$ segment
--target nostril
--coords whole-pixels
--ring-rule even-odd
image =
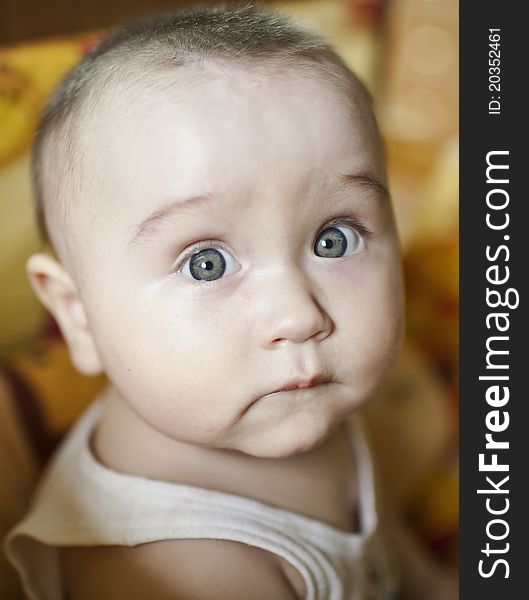
[[[272,339],[271,344],[275,346],[282,346],[290,342],[301,343],[310,340],[321,341],[327,338],[334,331],[334,323],[330,318],[326,318],[324,324],[317,331],[293,332],[285,337],[279,337]]]
[[[331,335],[335,328],[334,323],[332,319],[326,315],[325,324],[323,328],[316,334],[315,338],[317,341],[321,341]]]

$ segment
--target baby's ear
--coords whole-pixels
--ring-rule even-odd
[[[52,314],[57,322],[68,345],[72,362],[81,373],[88,375],[96,375],[102,372],[102,364],[90,330],[85,310],[76,286],[70,276],[61,264],[49,255],[39,253],[31,256],[27,261],[26,268],[33,290],[44,305]]]

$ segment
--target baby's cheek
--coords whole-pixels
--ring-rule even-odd
[[[387,312],[380,311],[380,319],[376,328],[373,332],[372,340],[373,346],[373,356],[376,357],[373,363],[372,371],[373,383],[375,387],[379,384],[394,360],[400,347],[403,332],[401,312],[396,305],[388,306]]]
[[[351,368],[358,376],[364,378],[369,388],[371,381],[375,382],[382,377],[393,359],[400,343],[402,332],[402,305],[399,282],[390,278],[384,280],[372,281],[364,280],[364,286],[362,290],[356,290],[346,305],[342,341],[345,356],[351,357]]]

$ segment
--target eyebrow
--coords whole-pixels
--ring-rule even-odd
[[[370,171],[364,171],[357,174],[346,174],[339,177],[338,181],[347,187],[355,189],[362,189],[368,192],[376,193],[377,196],[386,201],[389,201],[390,197],[389,191],[383,183]]]
[[[167,221],[186,212],[195,210],[198,207],[213,202],[212,195],[204,195],[195,196],[182,200],[176,200],[165,206],[155,211],[150,215],[136,227],[133,235],[128,245],[129,248],[135,245],[140,241],[147,238],[154,231],[156,227],[161,225]],[[364,190],[375,194],[385,200],[389,200],[390,195],[387,189],[371,171],[366,171],[356,174],[346,174],[338,177],[338,182],[348,188]]]
[[[195,208],[201,205],[212,201],[212,197],[209,195],[192,196],[183,200],[176,200],[165,206],[155,211],[150,215],[136,227],[133,235],[128,245],[129,249],[141,240],[147,238],[152,231],[158,226],[162,224],[166,221]]]

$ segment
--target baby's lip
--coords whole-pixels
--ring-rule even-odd
[[[264,398],[277,393],[286,392],[301,389],[307,389],[332,382],[332,378],[321,374],[316,374],[309,377],[298,377],[278,386],[270,391],[259,394],[253,398],[251,402],[241,411],[239,418],[241,418],[253,407],[255,403]]]
[[[269,394],[300,389],[310,388],[319,385],[330,382],[330,378],[324,376],[320,374],[315,375],[307,378],[297,378],[290,381],[285,384],[280,386],[276,389],[269,393]]]

